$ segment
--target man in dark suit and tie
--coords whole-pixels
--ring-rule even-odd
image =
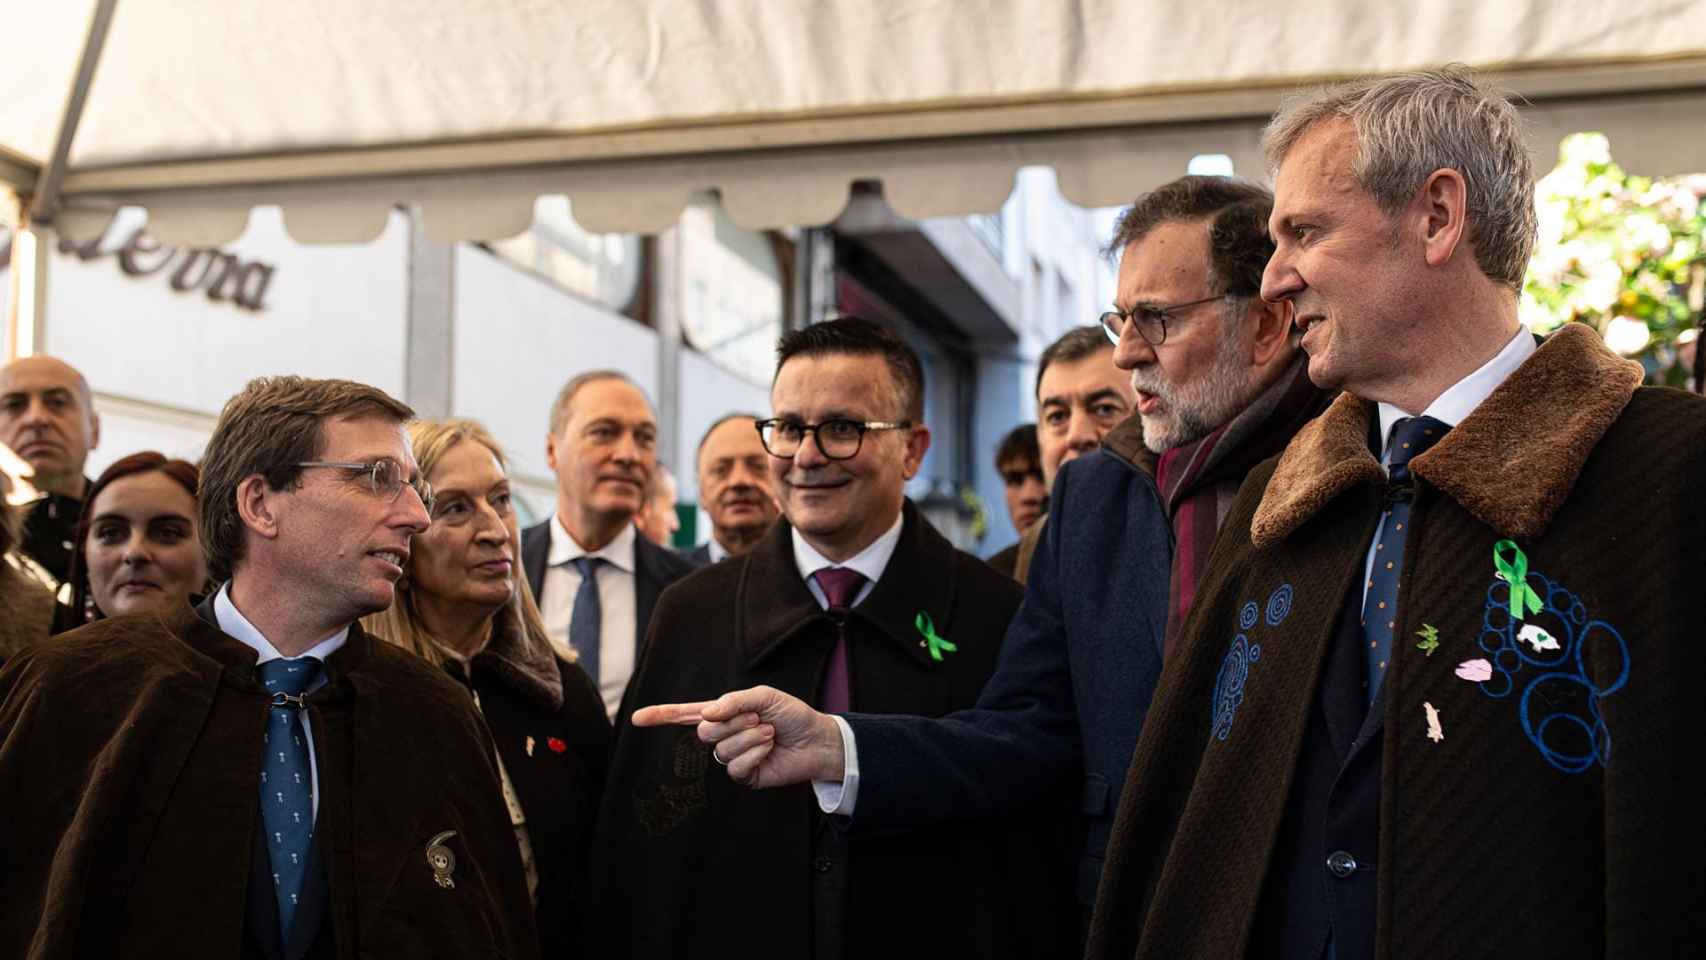
[[[829,709],[943,714],[972,704],[996,661],[1006,623],[1021,599],[1021,587],[946,541],[904,497],[905,483],[918,472],[931,437],[923,422],[923,374],[915,353],[888,329],[847,317],[785,335],[772,394],[773,418],[763,422],[770,467],[787,518],[746,554],[708,566],[671,589],[660,602],[628,703],[705,698],[731,686],[766,682]],[[1002,818],[974,815],[927,829],[850,837],[833,827],[806,785],[756,794],[737,787],[710,766],[717,758],[687,730],[642,730],[621,724],[593,857],[594,923],[606,932],[593,954],[652,958],[756,954],[829,960],[877,956],[894,948],[906,956],[1038,957],[1070,953],[1069,864],[1058,852],[1065,796],[1021,806]],[[757,902],[767,909],[757,933],[736,917]]]
[[[720,418],[708,429],[700,442],[697,455],[697,473],[700,501],[711,521],[711,534],[706,543],[686,555],[699,567],[747,552],[769,532],[781,512],[776,500],[767,457],[756,428],[756,416],[739,412]]]
[[[258,958],[538,956],[523,870],[488,734],[465,690],[422,660],[366,634],[356,621],[391,604],[415,534],[428,527],[432,494],[422,481],[402,426],[411,410],[375,388],[349,382],[284,377],[254,381],[227,404],[208,444],[201,474],[201,538],[220,588],[197,608],[104,619],[16,655],[0,672],[0,784],[6,784],[0,828],[0,956]]]
[[[646,395],[623,373],[601,369],[576,376],[563,387],[553,405],[546,445],[547,459],[557,478],[557,501],[552,517],[524,531],[522,553],[527,576],[553,643],[565,658],[576,658],[598,686],[609,716],[614,716],[632,674],[654,606],[665,586],[694,569],[688,560],[638,534],[633,519],[642,508],[656,468],[657,418]]]
[[[706,718],[699,735],[717,743],[733,777],[759,787],[819,780],[825,811],[846,817],[853,833],[1001,815],[1064,785],[1072,786],[1081,818],[1070,841],[1078,864],[1076,892],[1085,923],[1096,896],[1105,847],[1146,710],[1160,680],[1169,622],[1183,619],[1225,507],[1250,467],[1276,452],[1326,401],[1310,382],[1285,310],[1256,296],[1272,244],[1265,229],[1272,197],[1261,185],[1224,177],[1184,177],[1141,197],[1121,215],[1111,247],[1121,251],[1116,306],[1094,331],[1105,347],[1087,357],[1110,361],[1131,376],[1138,413],[1099,437],[1100,447],[1060,464],[1021,606],[1006,636],[1001,662],[975,707],[938,720],[860,712],[833,718],[773,689],[738,691],[711,705],[691,704],[636,714],[636,725]],[[774,744],[748,750],[747,723],[776,729]],[[1045,464],[1050,400],[1083,394],[1053,389],[1044,376]]]

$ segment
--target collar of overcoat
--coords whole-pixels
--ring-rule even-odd
[[[214,590],[196,608],[185,604],[167,616],[167,627],[191,650],[226,668],[239,684],[264,693],[256,674],[258,655],[253,648],[226,634],[218,627],[214,604],[218,591]],[[315,702],[325,703],[347,700],[358,693],[364,696],[378,693],[379,680],[363,670],[372,657],[374,644],[381,642],[370,636],[357,623],[351,623],[345,643],[327,659],[323,666],[326,684],[309,695]]]
[[[474,656],[472,666],[490,670],[506,686],[553,714],[561,709],[564,701],[563,681],[555,656],[543,638],[530,639],[512,607],[506,606],[494,619],[491,638],[485,647]]]
[[[1625,407],[1644,378],[1641,365],[1614,355],[1593,328],[1570,322],[1542,342],[1534,354],[1489,395],[1487,399],[1431,449],[1411,460],[1410,470],[1504,537],[1529,540],[1540,535],[1569,495],[1588,456]],[[1260,550],[1282,542],[1339,495],[1362,483],[1385,483],[1386,473],[1368,446],[1377,405],[1345,393],[1296,435],[1282,454],[1251,523],[1251,543]]]
[[[926,667],[940,666],[931,660],[917,624],[920,614],[928,614],[937,633],[951,639],[953,624],[947,621],[953,607],[957,561],[956,549],[926,521],[909,499],[903,503],[904,526],[893,554],[870,595],[849,612],[848,621],[868,624]],[[751,552],[741,581],[738,608],[744,622],[738,631],[746,670],[756,668],[809,625],[832,622],[830,615],[820,608],[801,577],[794,556],[791,527],[785,519],[778,522],[762,543]]]

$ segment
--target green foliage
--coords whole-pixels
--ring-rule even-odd
[[[1706,281],[1706,176],[1659,179],[1629,175],[1613,162],[1607,138],[1595,132],[1566,137],[1561,146],[1559,166],[1538,182],[1536,196],[1541,232],[1524,285],[1521,308],[1522,320],[1540,334],[1572,321],[1589,323],[1599,330],[1614,351],[1641,360],[1652,383],[1684,385],[1689,375],[1677,348],[1692,341]]]

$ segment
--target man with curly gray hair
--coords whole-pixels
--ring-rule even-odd
[[[1588,956],[1661,956],[1706,938],[1706,894],[1683,850],[1706,848],[1706,831],[1677,764],[1702,716],[1693,687],[1706,668],[1691,570],[1706,532],[1706,399],[1642,384],[1642,368],[1611,353],[1590,326],[1571,324],[1541,342],[1518,323],[1518,292],[1536,233],[1533,170],[1516,107],[1467,70],[1451,68],[1341,84],[1285,107],[1269,128],[1265,146],[1275,171],[1274,252],[1262,279],[1262,298],[1291,306],[1312,381],[1345,392],[1241,488],[1139,739],[1110,845],[1088,953],[1093,958]]]

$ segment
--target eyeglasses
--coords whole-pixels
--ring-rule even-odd
[[[806,433],[813,433],[819,451],[829,460],[845,460],[856,456],[861,448],[866,431],[898,430],[912,428],[910,420],[886,422],[882,421],[859,421],[847,419],[831,419],[818,424],[809,424],[783,419],[769,419],[756,422],[764,448],[774,457],[791,458],[797,455],[803,444]]]
[[[372,493],[387,502],[394,502],[406,485],[415,490],[428,514],[433,512],[434,496],[431,486],[417,473],[413,480],[408,477],[403,466],[396,461],[388,458],[381,458],[370,463],[321,461],[300,462],[294,465],[303,468],[325,468],[342,469],[366,473]]]
[[[1158,347],[1164,342],[1168,331],[1168,323],[1174,312],[1206,303],[1233,298],[1234,294],[1223,294],[1171,305],[1138,304],[1129,312],[1115,310],[1103,313],[1100,318],[1100,323],[1111,342],[1118,346],[1127,322],[1135,323],[1138,334],[1152,347]]]

